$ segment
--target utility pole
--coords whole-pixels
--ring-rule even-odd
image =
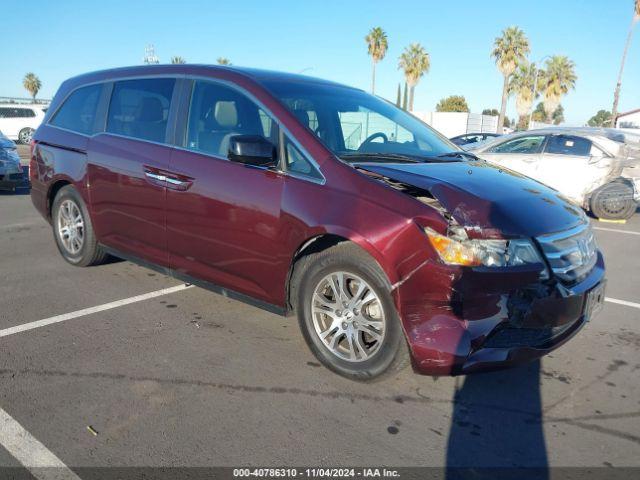
[[[536,68],[534,77],[533,90],[532,105],[528,123],[527,128],[529,131],[531,128],[532,117],[534,112],[534,107],[536,99],[537,92],[537,85],[540,68],[537,67],[537,63],[532,63]],[[551,57],[547,55],[540,59],[538,63],[541,65],[544,60]]]
[[[616,124],[616,120],[621,86],[623,72],[630,43],[632,38],[633,32],[635,25],[640,19],[640,0],[636,0],[634,8],[634,13],[628,33],[624,49],[614,94],[614,99],[611,118],[611,127],[615,128]]]

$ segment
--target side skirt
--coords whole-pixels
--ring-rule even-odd
[[[225,297],[233,299],[281,316],[287,316],[287,312],[286,308],[266,302],[236,291],[228,289],[213,283],[200,279],[191,276],[166,267],[163,267],[115,249],[102,245],[105,250],[112,256],[126,260],[157,272],[183,281],[186,283],[194,285],[219,294]]]

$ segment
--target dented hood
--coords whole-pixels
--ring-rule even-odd
[[[556,191],[536,181],[512,171],[497,167],[483,161],[448,162],[399,164],[361,163],[357,164],[358,168],[377,174],[392,180],[424,190],[440,202],[458,223],[467,227],[498,231],[507,236],[518,236],[531,237],[567,229],[584,221],[584,212],[578,207],[570,203]]]

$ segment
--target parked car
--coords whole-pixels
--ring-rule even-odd
[[[466,150],[473,147],[480,142],[493,139],[502,135],[495,133],[481,132],[483,133],[469,133],[461,135],[450,138],[451,142],[461,147]]]
[[[640,201],[640,152],[632,137],[612,129],[564,128],[552,128],[522,132],[499,138],[469,150],[483,159],[533,178],[557,190],[573,203],[591,211],[597,218],[612,219],[628,219],[635,213]]]
[[[46,113],[47,107],[43,105],[0,104],[0,130],[10,139],[22,144],[29,144],[33,134],[41,123]]]
[[[76,266],[97,265],[110,255],[128,259],[279,314],[297,313],[301,330],[313,354],[328,368],[351,379],[368,380],[401,368],[412,359],[416,371],[434,375],[468,373],[522,363],[553,350],[576,334],[603,301],[605,267],[585,213],[539,182],[491,165],[461,150],[418,119],[391,104],[355,88],[298,75],[239,68],[187,65],[128,67],[88,74],[64,81],[34,139],[31,163],[32,203],[52,225],[55,242],[64,259]]]
[[[23,184],[26,179],[20,164],[20,159],[16,149],[16,145],[0,131],[0,190],[14,190]]]

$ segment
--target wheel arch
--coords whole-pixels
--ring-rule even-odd
[[[292,258],[287,276],[285,288],[286,310],[289,314],[293,311],[292,298],[292,286],[291,282],[294,272],[296,264],[303,258],[309,255],[323,251],[339,243],[348,242],[357,246],[372,258],[380,268],[385,275],[390,287],[397,281],[397,273],[392,269],[388,268],[383,261],[383,256],[374,245],[369,242],[363,237],[338,227],[310,237],[300,244]]]
[[[53,202],[58,192],[64,187],[68,185],[73,185],[73,183],[70,179],[64,178],[59,178],[51,184],[48,190],[47,197],[47,214],[50,220],[51,219]]]

